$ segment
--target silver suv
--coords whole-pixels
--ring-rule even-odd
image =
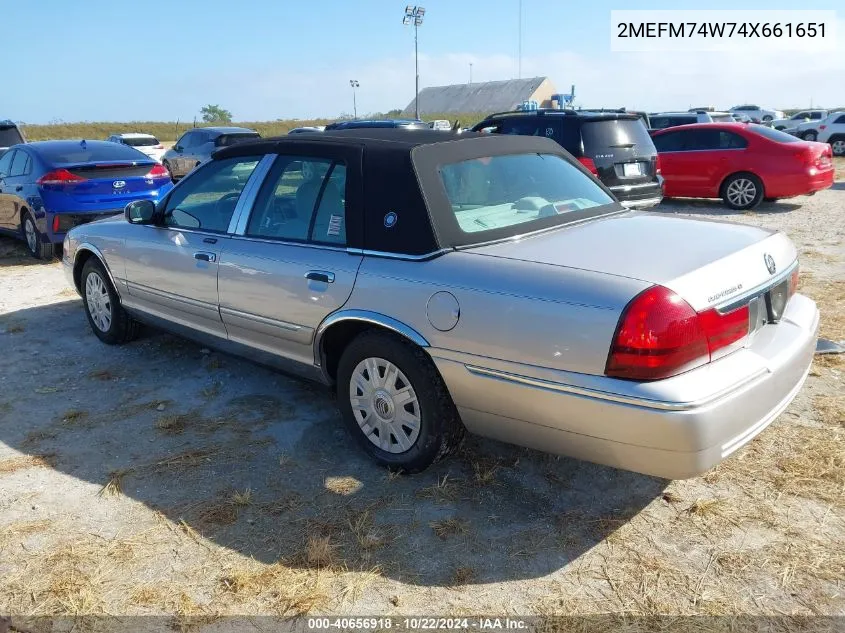
[[[255,130],[237,127],[207,127],[203,128],[193,128],[182,135],[173,147],[165,152],[161,160],[163,165],[169,172],[173,180],[178,180],[186,175],[199,165],[210,160],[212,153],[218,149],[248,140],[255,140],[261,137]]]
[[[26,142],[22,132],[16,123],[10,120],[0,120],[0,152],[14,145]]]

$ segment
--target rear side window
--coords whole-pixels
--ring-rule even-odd
[[[836,124],[845,124],[845,115],[841,115],[832,123]]]
[[[4,177],[9,175],[13,158],[16,152],[15,150],[11,150],[0,154],[0,177]]]
[[[30,171],[31,163],[28,155],[22,151],[17,151],[11,165],[10,177],[14,177],[26,175]]]
[[[61,164],[91,162],[121,161],[132,162],[142,161],[149,162],[150,158],[135,149],[125,145],[103,141],[84,143],[63,143],[55,145],[47,145],[39,147],[40,155],[48,162],[54,164]]]
[[[218,136],[215,140],[215,146],[222,147],[230,146],[242,142],[252,140],[259,139],[260,135],[256,133],[239,133],[235,134],[225,134]]]
[[[800,139],[787,133],[770,128],[766,126],[758,125],[750,125],[749,128],[750,129],[764,137],[777,142],[786,143],[792,143],[799,142]]]
[[[504,134],[511,134],[527,136],[542,136],[553,139],[556,137],[559,126],[559,122],[550,117],[546,118],[534,117],[529,118],[517,118],[503,121],[499,129],[499,133]]]
[[[625,119],[603,120],[583,123],[581,133],[583,138],[585,150],[590,154],[601,153],[609,148],[618,149],[628,149],[636,147],[649,149],[654,146],[642,119],[637,119]]]
[[[652,140],[656,148],[659,153],[681,151],[683,150],[683,143],[684,133],[679,131],[678,131],[655,135]]]
[[[747,147],[748,144],[745,138],[736,133],[725,131],[719,131],[719,149],[741,149]]]
[[[544,154],[516,154],[480,158],[443,165],[440,169],[441,180],[459,228],[465,234],[481,233],[525,224],[524,231],[532,230],[531,224],[538,219],[554,217],[612,203],[613,199],[591,179],[560,156]]]

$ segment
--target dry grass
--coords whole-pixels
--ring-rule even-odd
[[[106,483],[98,493],[98,496],[117,496],[123,494],[123,478],[134,471],[131,469],[121,469],[110,472]]]
[[[56,462],[56,457],[55,453],[43,453],[45,454],[24,455],[0,461],[0,475],[10,474],[22,470],[32,468],[51,468],[55,466]]]
[[[45,430],[38,430],[34,431],[31,431],[27,434],[22,443],[23,448],[36,446],[47,440],[55,439],[57,436],[56,432]]]
[[[68,426],[72,426],[81,422],[87,419],[89,415],[88,411],[77,409],[70,409],[61,416],[61,424]]]
[[[234,603],[238,605],[251,605],[257,611],[284,616],[304,615],[327,604],[330,599],[323,574],[291,569],[280,562],[270,565],[264,565],[251,561],[243,565],[226,569],[219,577],[217,588],[217,597],[228,603]]]
[[[430,526],[437,537],[443,540],[456,536],[468,534],[469,528],[469,524],[466,520],[455,517],[448,518],[431,522]]]
[[[449,583],[452,586],[461,586],[469,584],[474,581],[477,576],[476,572],[473,568],[466,566],[458,566],[453,571],[450,578]]]
[[[219,447],[206,447],[208,448],[193,449],[185,451],[172,455],[156,459],[145,467],[157,473],[175,473],[210,463],[212,457],[218,455],[223,449]]]
[[[307,539],[304,552],[304,559],[307,564],[312,567],[323,568],[329,568],[335,565],[337,561],[336,557],[338,545],[333,542],[331,536],[308,536]]]
[[[248,488],[242,491],[233,491],[229,497],[229,502],[236,507],[246,507],[252,505],[252,490]]]
[[[795,444],[788,453],[775,460],[779,472],[775,473],[773,480],[775,487],[782,492],[822,501],[841,508],[845,506],[845,434],[823,428],[805,427],[797,435]]]
[[[99,369],[92,371],[88,373],[89,378],[96,380],[105,381],[111,381],[119,379],[118,375],[107,369]]]
[[[436,483],[429,486],[418,489],[414,495],[421,499],[428,499],[443,503],[450,503],[455,501],[459,498],[459,493],[456,481],[450,478],[448,473],[437,479]]]
[[[815,411],[821,422],[834,426],[845,427],[845,395],[839,395],[819,394],[813,400]]]
[[[328,490],[336,494],[344,496],[348,496],[360,491],[364,484],[359,480],[350,476],[343,476],[341,477],[327,477],[325,480],[324,487]]]
[[[9,334],[19,334],[25,332],[26,329],[25,326],[22,322],[16,322],[18,323],[13,323],[6,326],[6,332]]]

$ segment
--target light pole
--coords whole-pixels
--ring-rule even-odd
[[[522,0],[519,0],[518,32],[518,79],[521,79],[522,49]]]
[[[357,119],[357,107],[356,90],[360,85],[358,80],[349,80],[349,83],[352,89],[353,93],[353,102],[354,118]]]
[[[470,62],[469,65],[469,73],[470,71],[469,78],[469,83],[472,84],[472,71],[473,63]]]
[[[414,25],[415,51],[415,69],[416,73],[415,88],[415,115],[418,120],[420,118],[419,103],[419,74],[418,51],[418,27],[422,25],[425,12],[425,8],[421,6],[406,5],[405,12],[403,19],[403,25]]]

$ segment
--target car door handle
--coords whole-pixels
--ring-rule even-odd
[[[325,283],[333,283],[335,280],[335,274],[331,272],[323,271],[309,271],[306,275],[306,279],[313,281],[317,281]]]
[[[216,254],[208,252],[194,252],[194,258],[198,260],[209,262],[216,262]]]

